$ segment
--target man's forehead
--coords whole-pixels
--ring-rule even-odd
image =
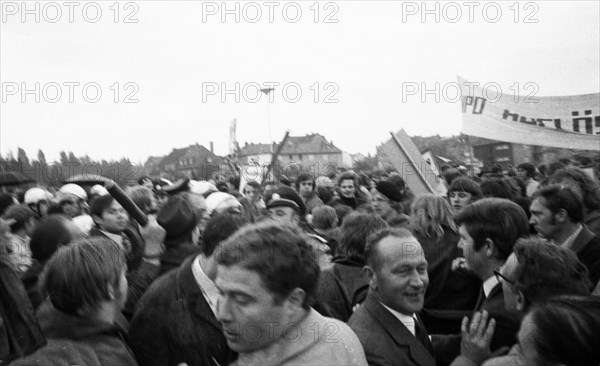
[[[412,236],[401,237],[393,236],[388,236],[381,240],[379,244],[379,252],[385,256],[383,257],[396,257],[400,256],[407,260],[424,259],[422,247],[416,238]]]
[[[218,265],[217,270],[217,274],[215,282],[218,287],[222,290],[235,291],[248,293],[252,293],[259,289],[265,289],[264,283],[257,272],[245,268],[239,265],[232,265],[230,266]]]
[[[547,209],[546,205],[545,204],[545,199],[542,197],[537,197],[532,201],[531,208],[529,209],[538,210],[542,210]]]

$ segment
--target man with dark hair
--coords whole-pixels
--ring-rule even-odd
[[[420,244],[410,231],[403,229],[393,229],[385,228],[369,236],[365,250],[366,264],[364,271],[369,281],[369,290],[366,300],[351,317],[348,323],[358,336],[364,348],[369,365],[397,365],[418,366],[435,365],[434,351],[426,329],[416,314],[423,309],[425,291],[429,283],[427,264],[423,250]]]
[[[550,245],[541,238],[530,237],[519,239],[506,262],[495,274],[503,289],[505,310],[518,312],[524,315],[533,307],[543,303],[555,296],[564,295],[571,295],[590,296],[587,268],[579,261],[574,253],[557,245]],[[515,345],[507,356],[489,359],[484,366],[503,366],[520,365],[518,358],[519,350]],[[479,365],[492,353],[484,347],[483,352],[461,355],[461,363],[458,358],[454,364],[465,365],[474,364]]]
[[[449,187],[448,192],[448,200],[456,214],[468,205],[482,198],[483,194],[479,185],[474,181],[466,177],[461,177],[456,179],[455,179]]]
[[[339,197],[334,200],[333,206],[342,204],[351,207],[353,210],[357,210],[360,206],[368,203],[368,200],[360,195],[360,188],[358,183],[356,174],[352,172],[345,172],[340,175],[338,179],[338,183]]]
[[[359,341],[347,325],[340,321],[322,316],[309,306],[315,290],[320,271],[315,253],[300,230],[294,226],[269,222],[265,222],[243,228],[219,247],[215,254],[218,265],[216,284],[221,294],[218,305],[217,316],[223,327],[227,344],[240,355],[234,365],[283,365],[287,364],[302,365],[366,365],[365,357]]]
[[[541,189],[534,195],[530,210],[531,214],[530,222],[534,227],[539,236],[552,241],[564,247],[573,251],[587,268],[593,285],[597,283],[600,278],[600,237],[595,235],[583,222],[583,204],[580,195],[569,186],[557,185],[551,185]]]
[[[247,223],[241,215],[225,213],[213,216],[207,223],[199,255],[188,258],[180,267],[169,272],[155,281],[141,299],[132,321],[129,342],[140,364],[151,366],[176,365],[184,362],[190,365],[204,365],[209,366],[226,365],[235,359],[235,353],[228,348],[220,326],[215,316],[219,293],[213,282],[216,276],[217,265],[215,261],[214,251],[228,236]]]
[[[534,179],[536,172],[535,166],[531,163],[522,163],[517,166],[517,176],[522,179],[526,185],[526,193],[528,197],[531,197],[539,187],[539,183]]]
[[[549,184],[559,184],[571,187],[572,189],[580,194],[583,200],[584,210],[584,218],[583,222],[589,230],[595,233],[595,235],[600,235],[600,186],[598,182],[581,169],[576,167],[568,167],[557,171],[549,178]]]
[[[138,365],[133,354],[124,341],[126,331],[119,325],[126,323],[120,314],[127,297],[126,261],[122,248],[115,242],[103,237],[96,237],[82,240],[59,248],[55,254],[49,261],[42,279],[43,290],[48,296],[48,301],[43,304],[38,312],[38,318],[43,331],[48,341],[47,345],[28,357],[15,361],[14,365],[132,365]]]
[[[96,198],[92,203],[90,209],[90,213],[96,226],[90,230],[90,236],[94,237],[97,236],[106,237],[120,245],[126,254],[127,258],[128,271],[137,269],[140,265],[142,261],[144,250],[144,243],[138,234],[130,227],[129,216],[123,207],[110,195],[104,195]]]
[[[307,173],[303,173],[298,176],[296,183],[296,189],[299,195],[302,199],[306,207],[306,213],[311,214],[313,209],[318,206],[323,205],[323,201],[316,195],[315,191],[316,187],[315,182],[315,178],[311,175]]]
[[[511,346],[516,343],[515,335],[519,328],[521,317],[518,313],[506,310],[504,304],[504,296],[502,287],[494,274],[494,270],[502,266],[513,250],[515,244],[518,239],[529,235],[529,226],[526,215],[522,208],[515,203],[505,199],[493,198],[485,198],[465,207],[455,218],[459,228],[460,239],[458,246],[462,249],[467,268],[483,282],[478,301],[474,310],[480,312],[486,311],[496,322],[496,330],[491,343],[491,350],[495,351],[506,346]],[[434,337],[434,342],[440,363],[447,364],[460,354],[460,335]]]

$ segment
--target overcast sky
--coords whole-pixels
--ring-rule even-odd
[[[71,8],[60,3],[27,2],[31,14],[24,13],[20,2],[3,1],[0,46],[0,76],[2,83],[0,154],[23,147],[31,159],[43,148],[48,160],[58,159],[58,151],[65,150],[99,159],[127,157],[137,162],[198,142],[207,147],[212,140],[217,154],[228,154],[230,120],[237,118],[237,140],[241,143],[280,140],[288,129],[294,137],[317,131],[349,153],[375,153],[375,146],[389,138],[389,132],[403,128],[411,135],[452,135],[461,132],[460,104],[443,100],[443,87],[460,77],[483,84],[496,82],[505,93],[514,93],[518,82],[521,94],[531,93],[522,86],[530,81],[537,85],[537,96],[599,93],[600,78],[599,1],[475,2],[437,3],[427,2],[430,13],[424,15],[420,2],[368,1],[320,2],[227,2],[228,14],[220,2],[164,1],[104,2],[75,2]],[[403,95],[403,90],[415,85],[433,89],[438,82],[441,99],[437,103],[434,95]],[[279,83],[271,94],[272,102],[257,98],[257,86],[264,87],[270,82]],[[22,88],[34,90],[29,95]]]

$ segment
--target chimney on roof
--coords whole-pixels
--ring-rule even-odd
[[[214,146],[212,141],[210,141],[210,149],[211,153],[215,154],[214,153]]]
[[[244,148],[245,147],[249,146],[248,145],[248,142],[246,140]]]

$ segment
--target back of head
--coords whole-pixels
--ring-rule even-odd
[[[529,223],[526,215],[523,209],[515,203],[505,199],[495,198],[485,198],[465,207],[455,218],[458,225],[465,225],[469,235],[473,238],[475,250],[479,250],[483,246],[487,238],[493,240],[496,251],[495,257],[500,260],[506,260],[512,251],[517,239],[529,235]]]
[[[343,225],[341,227],[341,233],[338,250],[338,254],[362,263],[365,263],[365,249],[368,237],[372,234],[388,227],[387,223],[383,219],[376,215],[361,213],[352,213],[345,217]]]
[[[599,183],[586,174],[582,169],[575,167],[568,167],[557,170],[550,178],[548,183],[566,183],[565,180],[569,180],[576,183],[579,187],[582,194],[585,207],[589,210],[593,210],[600,209],[600,187]]]
[[[600,362],[600,347],[598,347],[598,336],[600,332],[600,297],[594,296],[561,296],[546,301],[533,308],[528,317],[532,321],[534,330],[530,336],[542,364],[547,365],[583,366],[598,366]]]
[[[562,210],[564,210],[571,221],[575,223],[579,223],[583,221],[583,204],[581,196],[572,188],[564,185],[553,184],[544,187],[535,192],[532,198],[534,200],[539,199],[541,204],[551,211],[554,216]]]
[[[127,193],[136,205],[142,210],[147,213],[153,208],[154,193],[151,189],[145,186],[137,185],[139,186],[128,187]]]
[[[217,214],[210,218],[206,225],[202,239],[201,250],[202,254],[209,258],[212,255],[219,244],[235,233],[235,232],[248,223],[244,216],[238,214],[225,212],[221,214]]]
[[[442,175],[445,181],[449,184],[450,184],[456,179],[461,176],[458,170],[454,168],[449,168],[444,171]]]
[[[574,252],[570,250],[557,245],[551,244],[541,238],[529,237],[518,240],[513,251],[519,264],[515,274],[515,285],[524,295],[526,302],[526,306],[536,305],[552,297],[560,295],[589,295],[589,288],[591,284],[588,278],[588,272],[586,266],[581,263]]]
[[[442,197],[429,194],[424,194],[416,197],[411,205],[411,215],[410,224],[413,231],[420,235],[437,240],[442,238],[446,228],[456,232],[458,231],[454,220],[452,208],[446,199]]]
[[[0,197],[0,216],[11,206],[18,203],[16,199],[13,195],[9,194],[1,194]]]
[[[33,258],[39,262],[43,262],[50,258],[56,251],[59,246],[66,245],[74,239],[72,234],[67,225],[68,218],[61,214],[52,214],[41,220],[36,226],[33,232],[29,243]]]
[[[338,220],[336,212],[334,208],[330,206],[325,205],[321,205],[316,207],[312,210],[312,224],[316,229],[327,230],[335,228],[337,225]]]
[[[483,181],[480,185],[480,187],[484,197],[491,197],[502,198],[512,200],[513,198],[510,185],[502,178],[491,178]]]
[[[206,208],[205,200],[201,196],[187,192],[183,192],[171,197],[167,202],[162,206],[157,215],[157,221],[166,231],[166,236],[167,244],[176,244],[186,240],[190,239],[193,231],[199,223]]]
[[[26,224],[34,217],[34,212],[30,209],[28,205],[23,204],[11,205],[2,216],[3,219],[8,221],[10,220],[14,222],[10,225],[11,231],[14,232],[26,228]]]
[[[92,237],[74,242],[67,246],[60,247],[47,263],[42,279],[43,292],[47,294],[54,307],[66,313],[73,315],[86,316],[96,311],[102,302],[111,300],[116,296],[112,292],[118,289],[121,276],[125,268],[125,253],[117,243],[105,237]]]
[[[214,254],[218,264],[224,266],[232,266],[236,265],[251,271],[255,271],[261,278],[266,286],[274,295],[277,301],[282,301],[296,288],[301,288],[306,295],[303,307],[308,310],[311,298],[315,291],[320,271],[316,255],[306,238],[299,228],[284,224],[269,222],[263,222],[244,227],[220,245]]]
[[[330,202],[333,198],[333,194],[330,188],[329,188],[322,186],[318,186],[316,189],[317,196],[326,204]]]

